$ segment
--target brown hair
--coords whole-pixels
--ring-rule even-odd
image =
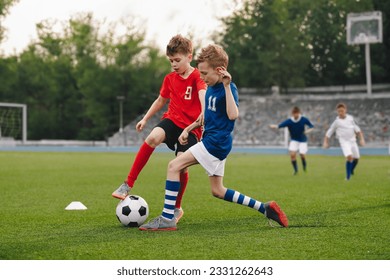
[[[300,113],[301,112],[299,107],[296,106],[292,108],[292,112],[293,114],[296,113]]]
[[[346,104],[342,103],[338,103],[336,107],[336,109],[343,108],[347,109],[345,108],[347,108]]]
[[[227,68],[228,64],[228,57],[227,53],[223,50],[223,48],[217,45],[209,45],[206,47],[201,49],[201,51],[198,56],[196,61],[198,66],[198,64],[204,62],[208,62],[209,66],[213,68],[222,67],[223,67]]]
[[[192,42],[188,39],[179,34],[171,38],[166,48],[166,55],[171,56],[172,56],[178,53],[186,55],[191,54],[192,54],[193,51]]]

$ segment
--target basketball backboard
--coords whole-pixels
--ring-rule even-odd
[[[375,43],[382,43],[382,13],[379,11],[372,11],[374,12],[358,13],[352,13],[348,14],[347,19],[347,43],[350,45],[358,44]]]

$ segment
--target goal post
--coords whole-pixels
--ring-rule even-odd
[[[25,104],[13,103],[8,103],[0,102],[0,112],[3,111],[6,113],[0,113],[0,140],[7,131],[6,131],[9,127],[9,122],[14,122],[18,124],[21,124],[19,128],[15,127],[20,130],[22,144],[26,144],[27,140],[27,105]],[[19,113],[15,114],[10,114],[6,112],[12,109],[20,109],[21,111],[21,117]],[[13,120],[12,119],[12,118],[17,118]],[[16,116],[19,115],[20,117]]]

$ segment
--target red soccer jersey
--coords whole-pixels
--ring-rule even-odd
[[[206,90],[207,87],[203,80],[201,80],[199,70],[195,68],[193,72],[185,79],[175,72],[172,72],[165,76],[163,83],[160,90],[160,95],[164,98],[169,98],[170,100],[167,112],[165,112],[162,118],[169,118],[174,124],[183,129],[190,125],[197,119],[201,112],[201,104],[199,100],[199,90]],[[202,134],[201,127],[192,131],[200,140]]]

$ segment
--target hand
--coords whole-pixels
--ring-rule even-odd
[[[146,124],[146,120],[143,119],[136,124],[136,128],[137,132],[141,132],[145,126]]]
[[[361,146],[365,146],[365,141],[362,137],[360,140],[360,144]]]
[[[197,123],[201,126],[205,125],[204,124],[204,117],[203,113],[201,113],[196,120]]]
[[[224,86],[226,86],[230,85],[232,79],[231,74],[227,71],[225,67],[219,67],[218,70],[218,75],[219,73],[222,77],[222,84],[223,82]]]
[[[269,125],[270,128],[275,130],[275,129],[279,128],[277,127],[279,126],[273,124]]]
[[[328,149],[329,148],[329,144],[328,141],[324,141],[323,143],[323,147],[324,149]]]
[[[182,132],[178,139],[181,145],[185,145],[188,144],[188,138],[189,134],[186,130],[182,130],[184,131]]]

